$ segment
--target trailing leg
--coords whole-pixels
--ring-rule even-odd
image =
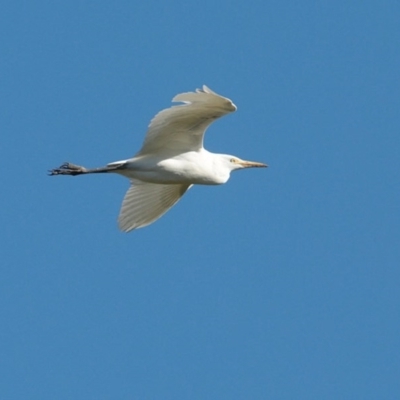
[[[105,173],[114,171],[120,167],[120,165],[102,167],[98,168],[88,169],[82,166],[75,165],[67,162],[65,162],[58,168],[53,169],[48,171],[50,176],[59,175],[69,175],[74,176],[83,174],[98,173]]]

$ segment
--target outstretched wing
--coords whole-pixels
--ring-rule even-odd
[[[197,89],[196,92],[190,92],[179,94],[173,98],[172,102],[181,102],[185,104],[173,106],[158,113],[153,119],[150,124],[142,147],[137,155],[149,154],[159,152],[163,149],[170,154],[178,154],[183,152],[200,150],[203,146],[203,139],[205,131],[210,124],[216,119],[236,110],[236,107],[230,99],[221,96],[214,92],[204,85],[202,89]]]
[[[170,209],[183,195],[191,186],[187,184],[168,184],[166,185],[149,183],[134,179],[131,179],[131,186],[128,190],[124,198],[118,220],[119,226],[122,231],[128,232],[134,229],[144,227],[154,222]]]

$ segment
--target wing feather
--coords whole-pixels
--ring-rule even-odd
[[[185,184],[170,184],[166,185],[149,183],[134,179],[131,179],[131,186],[128,190],[124,198],[118,220],[119,226],[122,231],[128,232],[134,229],[146,226],[154,222],[170,209],[175,204],[176,204],[191,185]]]
[[[183,102],[183,105],[173,106],[158,113],[152,120],[150,124],[142,147],[137,155],[148,154],[158,152],[165,150],[172,154],[178,154],[183,152],[200,150],[203,146],[203,140],[204,134],[209,125],[216,119],[236,110],[236,107],[231,100],[219,95],[204,85],[202,89],[198,89],[194,92],[189,92],[178,94],[173,98],[172,102]]]

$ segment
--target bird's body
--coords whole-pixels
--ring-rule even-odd
[[[157,114],[151,122],[141,150],[132,158],[111,163],[102,168],[88,169],[68,163],[63,164],[60,168],[51,170],[49,175],[78,175],[92,173],[103,173],[114,172],[131,179],[131,186],[124,199],[119,218],[119,225],[122,230],[127,231],[148,225],[156,220],[172,207],[193,184],[212,185],[224,184],[229,178],[232,170],[251,167],[266,167],[266,164],[242,160],[230,155],[209,153],[203,146],[203,138],[206,129],[214,120],[228,113],[235,111],[236,107],[230,100],[215,93],[204,85],[202,90],[180,94],[174,97],[173,101],[186,103],[184,105],[174,106]]]
[[[219,154],[213,154],[202,148],[197,151],[187,152],[169,157],[165,157],[165,155],[141,155],[128,160],[120,161],[108,164],[109,166],[116,165],[120,165],[124,167],[119,169],[116,172],[130,179],[138,179],[146,182],[160,184],[193,184],[214,185],[223,184],[229,179],[230,171],[224,168],[220,168],[221,160],[224,161]]]

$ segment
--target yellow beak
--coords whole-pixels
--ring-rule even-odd
[[[258,162],[246,161],[241,161],[237,163],[240,164],[243,168],[260,167],[268,167],[268,165],[263,163]]]

